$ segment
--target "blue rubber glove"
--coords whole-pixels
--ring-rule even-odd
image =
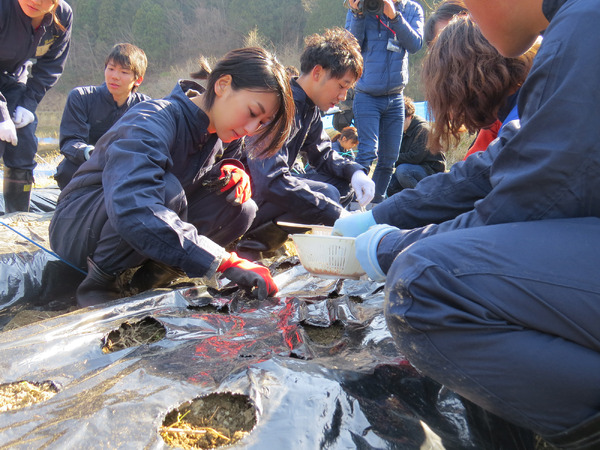
[[[86,161],[89,160],[89,159],[95,148],[93,145],[88,145],[82,149],[84,154],[84,158]]]
[[[367,231],[372,226],[377,225],[371,211],[363,213],[356,213],[343,217],[342,217],[335,221],[332,232],[332,235],[336,235],[348,237],[355,237]]]
[[[356,256],[362,268],[373,281],[384,281],[387,275],[382,271],[377,258],[377,252],[378,246],[382,238],[391,232],[398,230],[398,228],[388,225],[375,225],[363,233],[356,237],[355,246]]]

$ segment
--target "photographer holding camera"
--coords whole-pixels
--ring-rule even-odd
[[[345,4],[349,8],[345,27],[358,39],[364,60],[364,71],[356,86],[353,108],[354,112],[354,123],[358,131],[359,139],[358,151],[356,161],[368,170],[376,157],[377,162],[372,178],[375,183],[376,193],[373,202],[381,202],[384,198],[399,152],[403,133],[404,115],[403,89],[408,81],[408,54],[417,52],[422,47],[424,16],[422,7],[413,0],[346,0]]]

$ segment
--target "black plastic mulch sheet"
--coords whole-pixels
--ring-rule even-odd
[[[76,287],[83,278],[84,274],[62,262],[51,253],[48,235],[48,226],[53,213],[14,213],[0,217],[0,330],[18,310],[25,308],[63,309],[65,303],[69,301],[66,297],[73,294]]]
[[[26,380],[33,382],[53,381],[61,390],[50,400],[17,410],[0,413],[0,448],[168,448],[158,431],[167,412],[185,402],[212,393],[237,393],[247,395],[257,409],[257,426],[233,448],[266,449],[441,449],[532,448],[532,436],[488,415],[430,379],[422,376],[397,352],[382,313],[384,296],[381,284],[364,281],[323,279],[311,276],[300,266],[295,266],[274,277],[280,289],[278,296],[261,302],[244,298],[241,293],[200,287],[153,292],[93,308],[81,310],[0,333],[0,384]],[[106,354],[101,351],[102,339],[125,322],[133,322],[152,317],[167,329],[163,340]],[[342,330],[332,343],[311,339],[311,331],[334,326]]]

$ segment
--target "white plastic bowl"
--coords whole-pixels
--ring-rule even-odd
[[[326,278],[345,278],[358,279],[365,273],[355,255],[355,238],[328,235],[308,234],[293,234],[291,236],[297,251],[300,261],[306,270],[315,275]]]

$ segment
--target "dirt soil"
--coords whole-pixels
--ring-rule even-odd
[[[344,331],[344,325],[340,322],[336,322],[327,327],[321,327],[304,324],[302,325],[308,336],[315,344],[326,346],[337,343],[343,337]]]
[[[151,317],[147,317],[139,321],[133,322],[123,322],[119,328],[110,332],[107,336],[102,339],[102,352],[109,353],[131,347],[138,346],[144,344],[148,344],[159,341],[166,336],[166,329],[160,322]]]
[[[249,398],[242,394],[215,393],[195,400],[169,412],[165,417],[160,433],[166,443],[171,446],[186,449],[210,449],[232,444],[240,440],[250,432],[256,424],[256,411]]]
[[[19,409],[40,402],[47,400],[55,395],[59,391],[54,383],[47,381],[40,383],[25,381],[18,382],[0,385],[0,412]]]

